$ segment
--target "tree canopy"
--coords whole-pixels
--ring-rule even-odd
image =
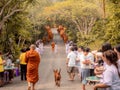
[[[77,43],[78,47],[79,45],[88,46],[94,49],[98,49],[101,45],[101,44],[105,42],[109,42],[113,45],[120,43],[119,38],[120,40],[120,0],[1,0],[0,3],[0,50],[4,52],[5,53],[10,52],[14,54],[15,55],[19,55],[19,52],[21,48],[30,46],[28,45],[32,43],[33,43],[38,39],[42,39],[46,33],[44,29],[45,26],[48,25],[52,27],[60,25],[64,26],[66,29],[65,31],[68,36],[69,40],[72,40]]]

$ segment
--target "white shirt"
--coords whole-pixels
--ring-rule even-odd
[[[83,56],[83,52],[78,52],[77,55],[77,60],[79,60],[79,65],[80,67],[80,63],[81,59],[80,61],[82,54]]]
[[[88,53],[88,55],[86,57],[83,53],[80,58],[81,62],[80,61],[81,67],[81,68],[86,69],[91,69],[92,68],[91,64],[87,65],[82,63],[84,62],[83,61],[87,60],[91,60],[89,61],[93,63],[94,61],[94,57],[92,53]]]
[[[76,54],[72,51],[67,55],[67,59],[69,59],[68,64],[68,66],[72,67],[76,65]]]
[[[117,68],[113,65],[107,65],[106,69],[103,73],[103,76],[101,80],[101,83],[111,86],[112,84],[115,80],[119,80],[120,79],[118,73]]]
[[[65,45],[66,47],[66,54],[68,54],[69,48],[69,43]]]
[[[41,54],[40,51],[40,49],[36,47],[35,51],[38,52],[39,56]]]
[[[78,59],[79,57],[79,61],[80,59],[83,54],[83,52],[78,52],[77,57]]]
[[[6,65],[9,66],[13,65],[12,64],[12,63],[11,59],[7,59]]]

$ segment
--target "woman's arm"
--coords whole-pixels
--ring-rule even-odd
[[[69,59],[68,57],[66,60],[66,65],[68,65]]]
[[[108,88],[109,86],[105,84],[99,83],[101,84],[97,84],[94,86],[94,90],[97,90],[99,88]]]
[[[104,72],[96,69],[98,68],[95,68],[94,71],[95,74],[98,75],[102,74]]]
[[[3,63],[0,63],[0,65],[3,65]]]
[[[84,64],[89,65],[91,63],[90,60],[86,60],[81,62]]]
[[[4,65],[6,62],[4,59],[0,64],[0,65]]]

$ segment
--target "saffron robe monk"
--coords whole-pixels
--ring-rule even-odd
[[[28,90],[31,90],[31,83],[32,85],[32,90],[35,90],[34,87],[39,78],[38,71],[39,64],[40,62],[40,58],[39,54],[35,51],[36,46],[35,45],[31,45],[30,48],[30,50],[26,52],[26,55],[25,60],[27,64],[27,73],[26,77],[27,75],[28,86]]]
[[[55,42],[52,42],[51,45],[53,53],[54,52],[55,46]]]

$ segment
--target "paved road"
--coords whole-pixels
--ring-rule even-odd
[[[71,82],[72,81],[68,81],[68,76],[66,72],[66,67],[65,62],[66,60],[65,47],[62,40],[55,30],[56,29],[53,29],[54,35],[54,41],[56,41],[58,46],[58,53],[56,54],[51,51],[51,49],[50,45],[46,45],[44,48],[44,53],[41,58],[41,62],[39,67],[40,79],[36,86],[36,90],[81,90],[81,84],[79,79],[76,74],[76,76],[75,81]],[[6,85],[5,86],[0,88],[0,90],[27,90],[27,82],[25,81],[20,81],[20,77],[18,77],[14,79],[13,83]],[[56,87],[54,81],[53,73],[53,69],[54,69],[58,68],[57,69],[61,68],[62,81],[61,82],[61,87]],[[92,86],[87,85],[87,90],[92,90]]]

